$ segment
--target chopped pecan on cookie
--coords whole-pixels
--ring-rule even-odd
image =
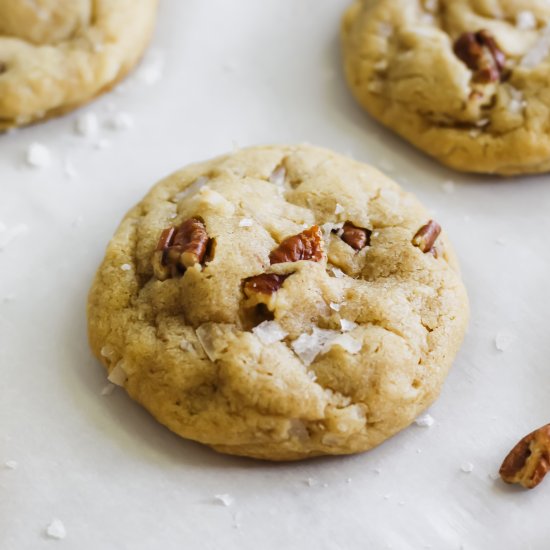
[[[427,253],[435,250],[434,244],[441,232],[441,226],[433,220],[431,220],[419,229],[412,239],[412,244],[420,249],[422,252]],[[433,255],[437,257],[437,253],[435,251]]]
[[[474,33],[468,32],[461,34],[455,42],[453,49],[456,56],[467,65],[468,68],[474,72],[473,81],[480,83],[498,82],[502,77],[506,61],[505,55],[498,45],[493,36],[486,30],[481,30]]]
[[[543,479],[550,469],[550,424],[547,424],[524,437],[510,452],[505,459],[502,464],[499,471],[501,477],[506,483],[515,484],[519,484],[528,489],[536,487]]]
[[[348,221],[344,223],[342,230],[341,239],[355,250],[359,251],[370,245],[370,239],[372,231],[368,229],[355,226],[353,223]]]
[[[208,236],[204,222],[199,218],[190,218],[177,227],[169,227],[162,232],[153,257],[153,266],[155,275],[158,279],[163,280],[197,264],[203,263],[211,240]]]
[[[271,264],[275,264],[289,262],[294,262],[302,260],[321,261],[323,254],[323,243],[321,230],[316,224],[310,228],[296,235],[286,238],[270,254],[269,258]]]

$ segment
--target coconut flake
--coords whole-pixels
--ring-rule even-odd
[[[474,465],[470,462],[464,462],[461,466],[461,471],[465,473],[469,473],[473,472],[474,468]]]
[[[44,145],[37,142],[32,142],[29,146],[27,150],[25,159],[28,165],[34,168],[44,168],[50,166],[51,162],[51,154],[49,149]]]
[[[344,332],[348,332],[353,330],[354,329],[358,326],[355,322],[344,319],[340,319],[341,330]]]
[[[49,538],[56,539],[60,540],[66,538],[66,530],[64,525],[60,519],[54,518],[51,522],[46,528],[46,534]]]
[[[526,68],[533,68],[535,67],[545,60],[550,52],[550,26],[546,26],[540,33],[539,39],[535,43],[533,47],[526,53],[520,62],[520,66]]]
[[[525,10],[517,13],[516,18],[516,27],[520,30],[534,30],[537,26],[537,21],[535,15],[531,11]]]
[[[435,423],[435,419],[429,414],[428,413],[424,413],[416,418],[415,423],[417,426],[425,428],[430,428]]]
[[[331,342],[331,347],[335,345],[339,346],[347,352],[353,355],[359,353],[362,348],[362,342],[354,338],[348,334],[342,334],[337,337]]]
[[[253,329],[252,331],[264,345],[269,345],[280,341],[284,339],[288,334],[280,325],[277,321],[264,321]]]
[[[76,134],[88,138],[95,137],[99,130],[99,124],[98,119],[96,113],[89,112],[80,115],[76,118],[74,128]]]
[[[216,494],[218,495],[214,495],[214,500],[218,503],[223,505],[224,506],[228,507],[232,505],[234,503],[235,499],[231,495],[227,494]]]
[[[127,378],[126,372],[124,370],[124,364],[122,359],[116,363],[115,367],[111,370],[108,376],[108,380],[112,383],[118,386],[123,386]]]
[[[239,226],[242,227],[249,227],[253,226],[254,222],[254,220],[249,218],[244,218],[239,221]]]

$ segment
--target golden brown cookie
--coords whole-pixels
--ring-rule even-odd
[[[151,36],[156,16],[157,0],[0,0],[0,131],[27,124],[67,112],[85,103],[110,88],[125,76],[139,60]]]
[[[343,54],[348,83],[356,99],[374,117],[422,150],[450,167],[465,171],[501,174],[536,173],[550,171],[550,97],[546,91],[550,81],[550,3],[537,0],[356,0],[344,15],[342,26]]]
[[[93,351],[109,372],[109,376],[176,434],[207,444],[222,452],[274,460],[291,460],[326,454],[347,454],[368,450],[410,424],[436,397],[462,341],[468,317],[468,302],[449,240],[417,200],[375,169],[326,150],[307,146],[256,147],[190,166],[161,181],[126,216],[109,245],[88,298],[89,336]]]

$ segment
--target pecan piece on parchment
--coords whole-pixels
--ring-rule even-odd
[[[346,221],[342,228],[341,239],[355,250],[359,251],[370,245],[370,239],[372,231],[368,229],[355,226],[352,222]]]
[[[412,239],[412,244],[420,249],[424,253],[432,252],[434,249],[434,245],[442,230],[440,225],[433,220],[431,220],[419,229]],[[437,257],[436,253],[433,254]]]
[[[321,230],[317,225],[315,225],[298,234],[284,239],[270,254],[269,258],[271,264],[275,264],[289,262],[294,262],[302,260],[321,261],[323,254],[323,242]]]
[[[199,218],[190,218],[178,226],[165,229],[161,234],[152,261],[155,275],[158,279],[163,280],[182,272],[196,264],[202,263],[207,253],[211,240],[208,236],[204,222]]]
[[[456,56],[474,73],[473,78],[474,82],[485,84],[491,82],[496,82],[501,80],[505,68],[506,58],[504,53],[499,47],[495,39],[488,30],[480,30],[474,33],[470,32],[466,32],[460,35],[455,42],[453,49]]]
[[[536,487],[543,479],[550,469],[550,424],[547,424],[524,437],[510,452],[505,459],[502,464],[499,471],[501,477],[506,483],[519,484],[528,489]]]

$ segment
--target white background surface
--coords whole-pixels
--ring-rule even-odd
[[[0,233],[0,246],[19,223],[30,229],[0,249],[0,549],[15,550],[50,548],[86,550],[381,549],[550,549],[550,479],[532,492],[518,491],[492,479],[506,453],[519,437],[550,420],[550,340],[548,336],[550,236],[550,177],[507,180],[465,176],[444,169],[371,121],[354,103],[344,85],[339,62],[338,24],[347,0],[163,0],[152,50],[165,59],[163,78],[152,86],[134,80],[75,114],[0,137],[0,220],[8,229]],[[229,151],[235,146],[303,141],[330,147],[381,167],[431,207],[456,244],[472,304],[472,321],[467,339],[437,404],[430,410],[437,423],[431,428],[412,427],[373,451],[359,456],[277,465],[223,456],[172,435],[119,390],[101,397],[106,375],[87,349],[85,307],[88,287],[108,241],[123,214],[161,177],[188,163]],[[101,130],[97,139],[78,137],[73,130],[76,117],[90,111],[106,122],[112,110],[132,114],[136,127],[126,131]],[[52,152],[52,166],[36,170],[25,165],[25,152],[32,141],[46,144]],[[43,531],[53,518],[60,518],[68,531],[65,540],[47,540]],[[506,352],[497,351],[494,337],[501,332],[513,338]],[[224,492],[236,500],[227,508],[212,498]],[[74,166],[77,176],[70,179],[63,171],[67,158]],[[450,178],[457,184],[454,193],[444,193],[442,183]],[[15,471],[1,466],[10,459],[19,463]],[[472,474],[460,471],[466,461],[475,465]],[[109,140],[109,148],[93,146],[101,139]]]

